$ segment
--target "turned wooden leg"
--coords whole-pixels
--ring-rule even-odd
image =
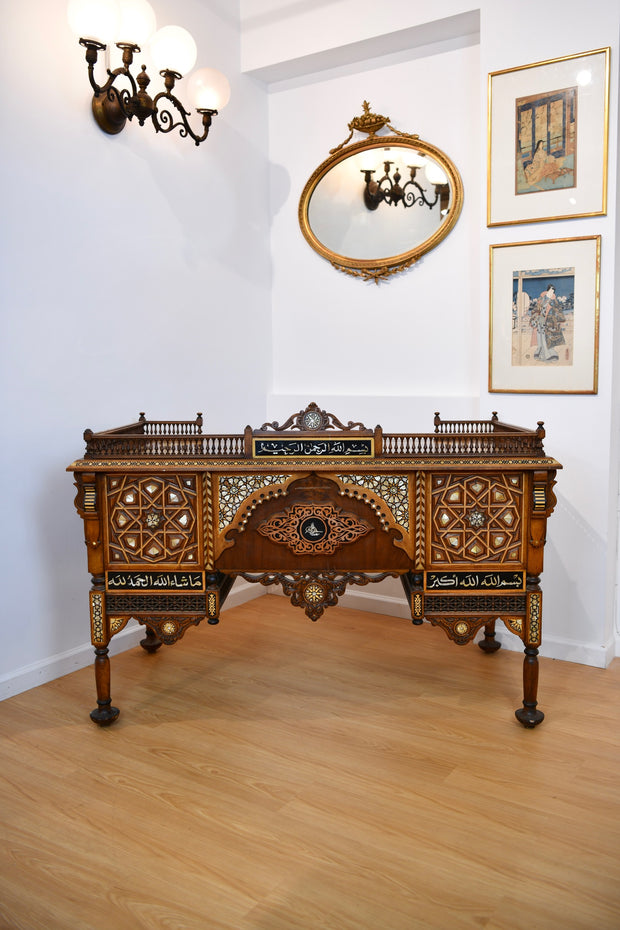
[[[140,641],[140,645],[149,653],[154,653],[161,647],[162,643],[154,631],[150,627],[146,627],[146,637]]]
[[[523,670],[523,678],[524,690],[523,707],[515,710],[515,716],[525,727],[532,728],[541,723],[544,718],[544,713],[537,709],[538,669],[538,648],[531,646],[526,646],[525,651]]]
[[[111,725],[119,716],[119,709],[111,706],[110,685],[110,665],[107,647],[100,647],[95,649],[95,660],[94,664],[97,692],[97,707],[89,714],[92,720],[101,726]]]
[[[478,642],[478,646],[486,653],[491,653],[495,652],[501,648],[501,643],[496,640],[495,631],[495,625],[496,621],[492,620],[484,626],[484,639]]]

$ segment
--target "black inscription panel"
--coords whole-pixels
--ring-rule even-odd
[[[426,591],[457,590],[525,590],[525,572],[508,572],[504,571],[492,572],[483,571],[479,572],[450,572],[426,572],[426,582],[425,587]]]
[[[106,589],[110,591],[147,590],[204,590],[204,577],[202,572],[140,572],[130,571],[126,572],[108,571]]]
[[[340,439],[316,437],[312,439],[292,438],[270,439],[253,439],[253,453],[255,458],[288,457],[321,457],[336,456],[359,457],[374,457],[374,438],[344,438]]]

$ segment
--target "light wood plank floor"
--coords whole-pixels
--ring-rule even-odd
[[[331,609],[314,625],[284,598],[268,596],[225,613],[219,626],[192,628],[181,642],[149,656],[139,648],[112,658],[112,695],[122,714],[114,727],[99,730],[87,717],[95,703],[93,670],[87,668],[0,704],[1,799],[0,834],[0,926],[14,930],[431,930],[616,930],[620,925],[620,660],[605,671],[542,659],[539,698],[547,719],[536,730],[523,730],[512,714],[521,701],[521,654],[502,651],[489,657],[474,646],[457,647],[438,629],[342,608]]]

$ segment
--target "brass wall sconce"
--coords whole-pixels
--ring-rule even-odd
[[[402,177],[397,167],[390,178],[390,171],[394,161],[384,160],[384,176],[377,182],[372,176],[377,172],[373,169],[360,169],[365,181],[364,192],[364,202],[368,210],[374,211],[382,203],[397,206],[400,202],[405,209],[416,205],[425,206],[432,210],[442,197],[444,204],[440,203],[440,211],[447,206],[449,195],[449,188],[446,176],[437,165],[426,165],[426,172],[427,180],[434,186],[434,200],[427,199],[427,190],[415,179],[419,168],[423,167],[424,158],[419,165],[407,165],[410,172],[410,177],[402,187],[400,183]]]
[[[197,146],[207,138],[213,117],[227,103],[230,96],[230,88],[226,76],[210,68],[195,70],[188,79],[187,90],[194,107],[201,118],[201,126],[195,131],[187,118],[192,115],[173,92],[177,81],[193,69],[197,55],[196,45],[190,34],[180,26],[167,26],[156,32],[155,14],[147,0],[70,0],[68,7],[69,24],[85,49],[89,81],[93,90],[92,111],[98,126],[107,134],[118,134],[134,116],[141,126],[150,118],[156,132],[169,133],[178,128],[180,136],[191,138]],[[147,90],[150,80],[145,63],[135,78],[130,70],[136,54],[141,52],[143,46],[163,79],[164,89],[151,98]],[[105,52],[107,80],[100,85],[95,78],[95,68],[100,52]],[[111,70],[108,61],[110,50],[114,45],[122,54],[122,65]],[[117,82],[126,84],[119,88]]]

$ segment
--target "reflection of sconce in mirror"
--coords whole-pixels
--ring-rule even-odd
[[[350,275],[375,283],[409,267],[442,242],[457,222],[463,203],[463,185],[456,167],[444,152],[418,135],[396,130],[389,122],[389,118],[372,112],[368,102],[364,101],[362,115],[352,119],[348,125],[349,134],[314,171],[301,194],[298,213],[301,230],[309,245],[336,268]],[[381,203],[421,208],[396,210],[378,209]],[[401,170],[405,173],[405,166],[409,169],[409,179],[401,185]],[[366,138],[351,142],[355,133],[362,133]],[[363,198],[360,189],[360,171],[363,176]],[[376,180],[383,164],[384,176]]]
[[[196,43],[183,27],[167,26],[155,32],[155,14],[147,0],[70,0],[68,7],[69,24],[85,49],[89,80],[93,90],[92,111],[98,126],[109,135],[119,133],[134,116],[141,126],[150,117],[156,132],[168,133],[178,128],[182,137],[190,136],[197,146],[206,139],[214,116],[229,101],[230,89],[226,77],[212,68],[197,69],[188,80],[188,95],[202,119],[202,130],[195,133],[188,121],[190,113],[173,93],[176,83],[194,67],[197,54]],[[150,80],[144,64],[135,79],[130,70],[134,57],[147,43],[152,61],[164,81],[164,89],[153,98],[146,92]],[[107,80],[102,86],[97,83],[94,72],[100,50],[106,53]],[[112,70],[107,65],[108,47],[111,42],[122,52],[122,66]],[[128,86],[120,89],[116,86],[117,79],[124,79]]]
[[[393,162],[388,160],[384,161],[384,176],[377,182],[372,176],[376,173],[374,169],[360,169],[364,176],[364,202],[368,210],[374,211],[382,203],[396,206],[400,203],[406,208],[425,205],[432,210],[439,200],[442,187],[446,189],[446,193],[449,199],[449,192],[446,175],[438,166],[421,158],[422,164],[408,165],[410,176],[409,180],[401,187],[401,175],[397,167],[394,171],[392,179],[389,174]],[[426,195],[428,190],[420,185],[415,178],[419,167],[426,167],[426,178],[434,187],[434,199],[429,200]]]

